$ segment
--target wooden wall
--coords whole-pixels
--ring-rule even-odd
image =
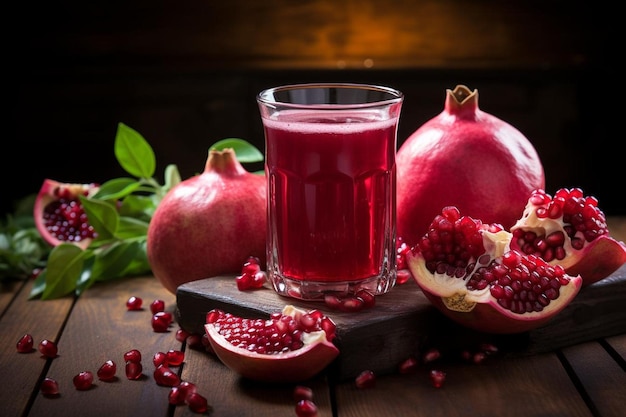
[[[209,0],[80,2],[76,0],[64,0],[37,5],[30,3],[8,5],[7,18],[14,21],[5,59],[8,106],[4,145],[0,171],[10,191],[1,201],[3,211],[10,211],[13,199],[37,191],[44,177],[70,182],[101,182],[123,174],[113,155],[113,142],[118,121],[125,123],[142,133],[156,151],[159,176],[167,163],[176,163],[186,178],[202,170],[209,145],[225,137],[241,137],[263,148],[263,135],[254,96],[262,89],[279,84],[314,81],[347,81],[385,84],[401,89],[406,97],[400,123],[399,142],[442,109],[446,89],[462,83],[479,90],[481,108],[515,125],[534,143],[545,165],[549,192],[563,186],[579,186],[599,197],[606,214],[626,214],[624,199],[607,184],[624,178],[623,157],[611,148],[622,131],[617,108],[607,104],[619,86],[614,58],[618,26],[610,24],[617,13],[602,2],[591,4],[557,0],[538,1],[392,0],[283,0],[265,1],[233,0],[222,2]],[[17,173],[8,163],[18,164]]]

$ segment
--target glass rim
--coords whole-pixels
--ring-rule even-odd
[[[317,109],[321,110],[336,109],[365,108],[386,106],[403,101],[404,95],[401,91],[391,87],[382,85],[362,83],[330,82],[312,82],[310,83],[300,83],[277,86],[265,89],[258,93],[256,98],[258,103],[271,107],[278,106],[285,108],[304,109]],[[275,94],[279,92],[302,90],[310,90],[313,89],[335,89],[356,90],[369,91],[387,94],[389,98],[359,103],[295,103],[276,99]]]

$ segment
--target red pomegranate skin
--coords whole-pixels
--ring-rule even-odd
[[[266,176],[246,171],[237,160],[233,149],[221,151],[211,150],[203,173],[183,181],[169,191],[157,207],[149,226],[147,236],[147,254],[153,274],[170,292],[175,293],[178,286],[191,281],[227,274],[237,274],[248,257],[256,255],[264,265],[266,257]]]
[[[397,153],[397,234],[412,246],[428,229],[430,221],[446,206],[455,206],[467,215],[487,223],[498,223],[508,230],[519,218],[532,191],[545,186],[545,176],[543,166],[536,150],[528,139],[518,129],[493,115],[478,109],[478,90],[470,91],[466,86],[460,85],[453,90],[448,90],[443,111],[420,127],[404,141]]]

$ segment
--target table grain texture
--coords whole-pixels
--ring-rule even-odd
[[[174,337],[179,325],[174,322],[168,332],[158,333],[152,330],[149,304],[156,299],[164,299],[167,311],[175,313],[177,297],[163,288],[153,276],[120,279],[95,285],[78,298],[70,296],[50,301],[28,300],[32,281],[15,281],[2,286],[0,293],[0,368],[2,384],[0,390],[0,416],[59,417],[82,416],[151,417],[198,416],[186,406],[173,406],[168,403],[169,387],[157,385],[154,379],[153,353],[176,349],[185,351],[184,364],[175,368],[181,379],[195,383],[200,394],[206,397],[210,406],[207,415],[218,417],[258,417],[295,416],[294,384],[265,384],[241,379],[207,351],[189,348]],[[356,388],[353,381],[336,381],[324,373],[300,384],[312,387],[320,417],[421,416],[515,416],[620,417],[626,414],[626,329],[621,333],[529,356],[517,357],[495,354],[480,364],[454,360],[441,361],[430,366],[423,365],[413,374],[394,373],[378,376],[375,387],[365,390]],[[116,380],[105,383],[94,377],[94,386],[86,391],[77,391],[72,384],[73,376],[86,369],[95,372],[108,359],[114,360],[118,367]],[[130,349],[138,349],[142,353],[143,377],[132,382],[125,377],[123,354]],[[53,359],[44,359],[36,349],[38,342],[46,338],[58,342],[58,356]],[[60,386],[60,396],[53,398],[44,397],[38,389],[45,376],[55,378]],[[612,217],[608,219],[610,233],[619,240],[626,240],[626,218]],[[35,341],[35,352],[17,354],[16,343],[24,333],[30,333]],[[448,373],[443,387],[436,389],[430,384],[427,373],[432,366]],[[130,295],[143,298],[144,308],[139,311],[127,311],[125,304]]]

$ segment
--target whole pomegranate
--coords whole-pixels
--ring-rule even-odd
[[[246,171],[238,161],[233,149],[216,150],[210,149],[204,172],[179,183],[169,191],[157,207],[150,223],[147,234],[147,255],[153,274],[170,292],[175,293],[178,286],[184,283],[223,274],[238,274],[243,264],[251,255],[265,262],[266,256],[266,184],[264,176]]]
[[[566,307],[578,293],[582,285],[581,275],[569,276],[561,265],[552,265],[536,255],[527,255],[515,250],[509,250],[512,234],[497,224],[486,224],[469,216],[462,215],[457,207],[447,206],[432,220],[427,233],[422,236],[415,247],[406,254],[407,264],[414,278],[424,294],[443,314],[462,325],[480,331],[499,334],[524,332],[544,324]]]
[[[471,91],[465,85],[459,85],[453,90],[447,90],[444,111],[421,126],[402,144],[397,153],[397,233],[407,244],[412,245],[428,230],[429,222],[446,206],[455,206],[465,214],[481,220],[486,223],[500,223],[507,229],[515,223],[533,189],[545,187],[544,169],[537,153],[530,141],[518,130],[504,121],[478,108],[478,90]]]
[[[93,227],[89,224],[87,216],[78,197],[94,195],[99,189],[99,185],[95,184],[64,183],[50,179],[45,179],[37,195],[34,206],[33,213],[35,224],[39,233],[46,242],[53,246],[63,243],[71,243],[85,249],[97,235]]]

